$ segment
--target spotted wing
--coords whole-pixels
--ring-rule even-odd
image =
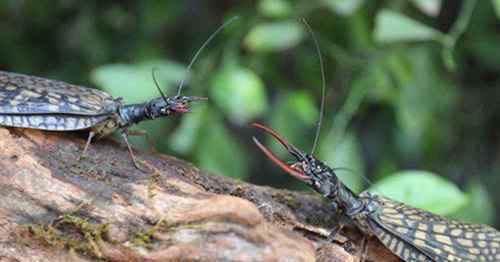
[[[404,261],[409,262],[432,262],[443,261],[441,260],[436,260],[431,257],[428,254],[424,253],[405,239],[402,238],[398,235],[383,227],[375,220],[369,220],[368,223],[371,229],[371,233],[373,233],[392,253],[396,255]]]
[[[485,225],[464,223],[456,220],[450,220],[423,210],[411,207],[399,202],[378,196],[374,197],[380,206],[380,211],[371,216],[372,222],[377,224],[381,229],[373,231],[380,241],[393,252],[404,259],[412,252],[410,248],[407,252],[404,247],[408,248],[412,247],[421,252],[421,258],[429,257],[433,260],[427,260],[411,259],[405,261],[483,261],[487,262],[500,261],[500,232],[491,227]]]
[[[118,104],[109,94],[102,91],[81,86],[74,85],[63,82],[37,77],[19,74],[0,71],[0,115],[27,114],[64,114],[87,115],[93,116],[98,115],[109,114],[116,111]]]
[[[0,125],[6,126],[28,128],[57,131],[66,131],[88,129],[104,122],[111,118],[107,115],[87,116],[73,115],[61,115],[25,114],[18,114],[8,115],[0,114]]]

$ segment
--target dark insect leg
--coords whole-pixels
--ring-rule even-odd
[[[367,261],[368,255],[368,238],[365,236],[364,236],[361,241],[359,252],[360,254],[360,262],[364,262]]]
[[[130,144],[128,140],[128,131],[124,131],[122,134],[122,136],[126,144],[130,155],[135,166],[139,169],[140,169],[136,161],[136,159]]]
[[[327,239],[330,242],[334,242],[337,235],[342,229],[344,226],[344,224],[343,223],[339,223],[333,228],[329,235]]]
[[[335,239],[338,233],[341,231],[345,224],[341,223],[337,224],[328,237],[328,241],[331,243],[335,242],[339,243],[346,252],[350,254],[355,254],[356,252],[355,246],[353,242],[349,239],[346,240],[342,242],[338,241]]]
[[[152,153],[156,153],[158,152],[155,147],[155,142],[148,134],[146,130],[136,130],[130,131],[131,130],[127,131],[127,134],[131,136],[143,136],[146,138],[147,144],[148,142],[150,149],[148,150]]]
[[[86,153],[87,150],[91,142],[93,137],[95,136],[95,132],[91,131],[90,131],[88,136],[87,141],[83,150],[83,151],[78,159],[79,160],[84,157],[85,157]]]
[[[341,230],[342,230],[344,226],[350,223],[350,221],[348,217],[339,210],[336,204],[332,202],[331,204],[333,209],[336,213],[336,216],[338,220],[337,223],[330,233],[328,237],[328,241],[333,242],[334,242],[336,237]]]
[[[128,132],[125,130],[126,131],[122,132],[122,136],[127,146],[128,150],[133,162],[134,166],[138,169],[144,172],[148,172],[148,171],[140,166],[136,160],[136,158],[134,154],[131,146],[128,140]]]
[[[353,254],[355,253],[354,243],[349,239],[345,240],[346,241],[339,242],[336,238],[338,234],[343,228],[346,224],[345,222],[341,221],[339,221],[339,223],[333,228],[328,237],[327,240],[332,243],[335,242],[340,243],[346,252]],[[341,220],[345,217],[342,216]]]

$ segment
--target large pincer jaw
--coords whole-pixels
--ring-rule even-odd
[[[290,165],[286,163],[282,160],[277,157],[271,150],[266,147],[256,138],[252,137],[253,141],[266,156],[273,162],[277,165],[284,171],[296,178],[302,181],[309,181],[310,177],[304,173],[301,169],[295,167],[295,164]],[[299,164],[305,158],[305,154],[287,141],[277,133],[277,132],[270,128],[261,124],[253,123],[252,126],[261,130],[271,135],[283,145],[287,151],[297,159]]]

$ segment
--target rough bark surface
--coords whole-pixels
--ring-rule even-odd
[[[280,190],[248,184],[205,172],[186,162],[170,156],[137,152],[137,156],[152,171],[144,172],[136,169],[131,163],[126,147],[110,140],[100,140],[93,143],[84,159],[78,160],[85,138],[73,133],[47,132],[24,129],[0,128],[0,261],[210,261],[359,261],[361,256],[360,245],[362,236],[354,229],[344,230],[333,242],[326,239],[330,228],[336,223],[336,218],[327,205],[316,195]],[[400,261],[375,240],[369,239],[367,247],[366,261]]]

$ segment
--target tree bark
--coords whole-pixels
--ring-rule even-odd
[[[140,171],[133,166],[126,147],[108,139],[92,142],[85,158],[78,160],[85,141],[83,137],[73,133],[7,128],[0,128],[0,261],[247,261],[359,261],[362,253],[360,246],[362,236],[356,229],[347,227],[332,241],[327,240],[329,230],[338,222],[331,208],[315,194],[288,191],[253,185],[205,172],[186,162],[170,156],[136,152],[136,156],[150,172]],[[367,261],[400,261],[375,240],[369,238],[367,248]]]

